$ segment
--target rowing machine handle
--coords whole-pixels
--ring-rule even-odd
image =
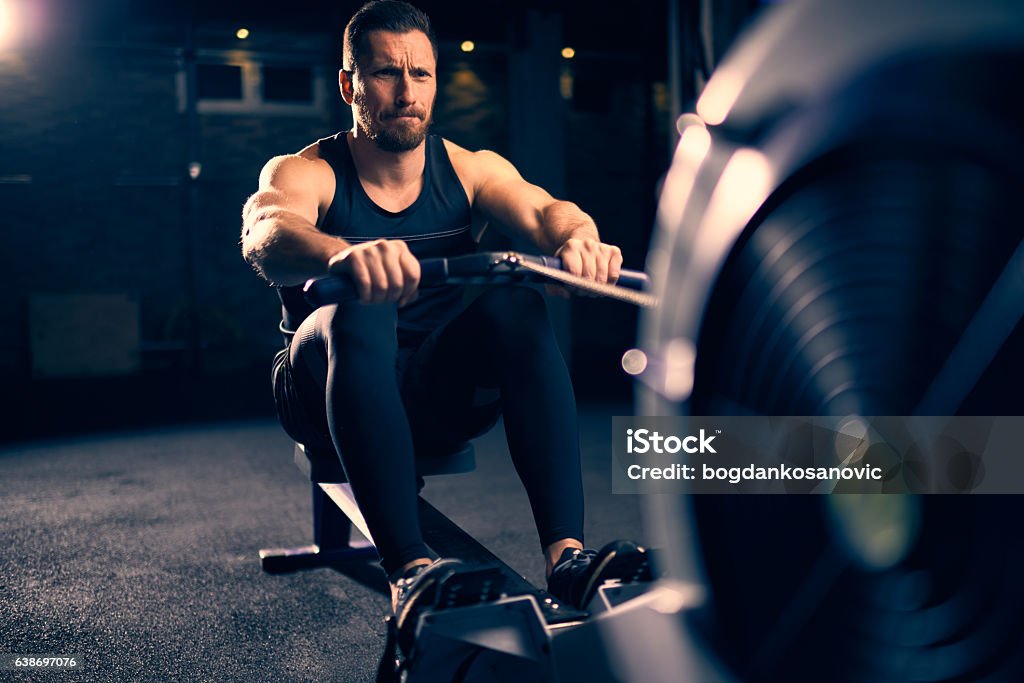
[[[482,263],[489,263],[491,258],[486,254],[475,254],[467,256],[448,258],[428,258],[420,261],[421,271],[420,286],[435,286],[442,285],[450,281],[470,277],[486,279],[490,273],[478,266]],[[308,280],[304,287],[305,298],[313,307],[318,307],[355,300],[358,296],[356,289],[350,279],[344,276],[331,275]],[[631,289],[642,290],[646,289],[649,283],[648,275],[641,271],[622,269],[617,284]],[[535,262],[548,267],[562,269],[561,259],[556,257],[531,255],[526,257]],[[496,279],[501,276],[507,277],[508,273],[493,273]],[[516,274],[525,279],[525,272]]]

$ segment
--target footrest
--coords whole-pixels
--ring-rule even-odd
[[[439,583],[433,609],[445,609],[493,601],[501,598],[506,577],[499,566],[487,566],[485,567],[472,567],[455,570]]]
[[[409,681],[553,681],[551,666],[551,643],[534,596],[524,595],[453,609],[432,611],[423,615],[416,638],[415,651],[405,660],[403,668]]]

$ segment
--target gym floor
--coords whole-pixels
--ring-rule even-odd
[[[61,680],[322,681],[373,681],[384,640],[383,618],[389,608],[383,576],[374,561],[274,577],[260,572],[258,549],[306,544],[311,536],[309,484],[291,462],[291,442],[274,421],[251,421],[117,433],[19,444],[0,448],[0,615],[0,653],[74,655],[84,660],[82,671],[59,673]],[[542,585],[543,565],[528,502],[511,464],[500,425],[478,441],[476,472],[429,479],[423,495],[535,584]],[[639,498],[610,494],[611,415],[633,413],[628,404],[580,407],[588,545],[599,546],[611,538],[642,539]],[[30,680],[28,674],[12,673],[10,680]]]

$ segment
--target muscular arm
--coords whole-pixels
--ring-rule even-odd
[[[483,151],[473,154],[472,173],[474,184],[476,205],[487,218],[507,227],[530,240],[544,252],[561,257],[566,268],[574,274],[601,282],[614,282],[618,277],[622,261],[621,253],[618,247],[602,243],[595,222],[574,203],[555,199],[545,190],[524,180],[513,165],[495,153]]]
[[[483,151],[474,154],[475,205],[489,219],[512,230],[532,242],[545,253],[552,254],[572,237],[600,240],[595,222],[574,203],[555,199],[545,190],[524,180],[512,164],[493,152]]]
[[[321,232],[316,226],[319,208],[323,203],[325,193],[332,193],[333,178],[326,174],[331,173],[313,160],[295,155],[272,158],[261,171],[258,191],[247,201],[243,210],[242,251],[244,258],[268,281],[281,285],[300,284],[309,278],[326,274],[331,258],[350,246],[344,240]]]
[[[279,285],[298,285],[310,278],[332,273],[346,275],[356,285],[362,303],[397,302],[401,307],[415,298],[420,276],[419,264],[403,241],[379,239],[353,246],[343,239],[321,232],[316,225],[321,207],[329,206],[335,190],[333,170],[315,159],[297,155],[273,158],[261,172],[259,191],[248,200],[243,210],[242,246],[243,256],[266,280]]]

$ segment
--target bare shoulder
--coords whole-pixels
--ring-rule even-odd
[[[334,177],[329,164],[320,157],[316,144],[312,144],[295,154],[278,155],[272,158],[264,165],[260,175],[260,188],[296,184],[315,184],[326,181],[328,177]]]
[[[444,142],[453,166],[463,183],[471,186],[476,190],[489,181],[501,178],[518,177],[518,173],[512,164],[495,152],[488,150],[470,151],[446,139]]]
[[[321,158],[315,143],[294,154],[289,154],[272,157],[264,166],[259,176],[259,190],[248,201],[252,206],[285,208],[299,213],[312,222],[318,223],[332,202],[335,190],[335,176],[329,164]]]

